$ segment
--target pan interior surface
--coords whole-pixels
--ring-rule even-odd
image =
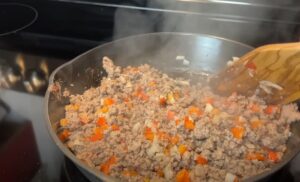
[[[93,169],[92,169],[76,158],[71,152],[58,138],[56,134],[57,122],[65,115],[64,106],[69,103],[68,99],[62,96],[62,92],[66,89],[72,94],[81,94],[87,89],[98,86],[102,77],[106,75],[102,67],[102,58],[106,56],[112,59],[117,66],[135,66],[143,64],[148,64],[171,76],[178,77],[178,76],[193,79],[197,77],[197,73],[216,73],[226,66],[226,62],[234,56],[239,57],[252,49],[251,47],[237,42],[221,38],[206,35],[202,35],[178,33],[153,33],[125,38],[99,46],[79,56],[56,69],[52,74],[50,78],[50,88],[54,83],[58,83],[61,87],[60,92],[54,93],[47,90],[45,102],[45,111],[47,124],[50,134],[58,146],[68,158],[70,158],[91,181],[104,180],[114,180]],[[292,127],[293,136],[289,139],[287,152],[283,159],[283,161],[279,163],[271,170],[250,178],[245,181],[257,181],[269,175],[282,167],[298,153],[300,141],[300,127],[298,123],[294,123]],[[184,64],[182,60],[176,59],[177,56],[183,56],[188,60],[188,64]]]

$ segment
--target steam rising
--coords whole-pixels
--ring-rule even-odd
[[[114,40],[126,36],[154,32],[184,32],[208,34],[231,39],[254,46],[258,46],[264,44],[276,42],[290,41],[295,40],[297,31],[294,25],[299,25],[297,19],[299,15],[295,9],[284,6],[293,4],[294,0],[280,1],[269,1],[273,3],[261,5],[250,3],[243,3],[236,1],[222,1],[184,0],[173,1],[169,0],[158,0],[144,1],[145,4],[140,4],[142,1],[133,0],[134,6],[139,5],[146,5],[150,9],[140,8],[118,8],[115,13]],[[280,3],[283,6],[276,5]]]

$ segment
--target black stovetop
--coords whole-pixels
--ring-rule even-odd
[[[89,182],[89,181],[79,170],[74,164],[72,161],[67,158],[65,158],[64,161],[61,174],[61,182]]]
[[[46,62],[49,68],[48,75],[59,65],[102,43],[133,35],[155,32],[182,32],[211,35],[230,39],[248,44],[254,47],[270,43],[300,41],[300,1],[294,0],[250,0],[162,0],[37,0],[13,0],[8,3],[13,4],[19,3],[23,5],[9,11],[0,3],[0,14],[8,26],[4,27],[0,24],[0,75],[8,76],[16,73],[28,86],[28,80],[33,75],[41,72],[40,66]],[[21,56],[26,69],[21,78],[19,74],[19,63],[16,70],[16,63]],[[16,84],[6,84],[5,88],[17,88]],[[19,81],[21,85],[19,90],[24,91],[24,84]],[[47,82],[48,76],[39,76]],[[1,33],[6,31],[10,33],[5,35]],[[42,95],[45,89],[39,91]],[[25,86],[27,90],[34,90]],[[8,31],[11,29],[16,29],[16,31]]]
[[[0,36],[0,49],[5,49],[54,56],[69,59],[81,53],[102,43],[118,38],[133,35],[151,32],[169,31],[174,32],[186,32],[210,34],[235,40],[255,46],[275,42],[284,42],[298,40],[299,36],[300,14],[300,2],[296,0],[289,0],[285,1],[275,0],[271,1],[265,0],[215,0],[217,1],[177,0],[162,1],[156,0],[33,0],[14,0],[13,2],[23,3],[31,6],[37,10],[38,14],[37,20],[27,28],[5,36]],[[18,12],[12,15],[8,19],[23,19]]]

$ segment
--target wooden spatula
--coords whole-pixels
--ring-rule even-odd
[[[260,47],[242,56],[238,61],[234,62],[232,66],[228,67],[213,77],[210,81],[213,90],[219,94],[228,95],[234,92],[247,96],[252,95],[255,93],[262,97],[270,104],[290,103],[299,99],[300,97],[300,43],[286,43],[284,44],[273,44]]]

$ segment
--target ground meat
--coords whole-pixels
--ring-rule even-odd
[[[289,124],[300,119],[300,115],[297,110],[297,106],[293,104],[287,105],[268,106],[262,99],[256,96],[248,97],[241,96],[234,93],[228,97],[222,97],[214,94],[207,86],[199,85],[190,85],[189,81],[180,79],[173,79],[153,68],[148,65],[122,68],[114,65],[110,58],[104,57],[103,66],[109,75],[101,80],[100,87],[87,89],[82,95],[64,94],[70,98],[70,104],[65,107],[66,111],[65,116],[60,122],[57,130],[60,137],[75,155],[79,159],[83,161],[88,165],[122,181],[173,181],[180,178],[181,174],[188,172],[187,177],[193,181],[223,181],[237,178],[242,179],[255,175],[270,169],[275,163],[280,161],[286,149],[286,142],[291,134]]]

